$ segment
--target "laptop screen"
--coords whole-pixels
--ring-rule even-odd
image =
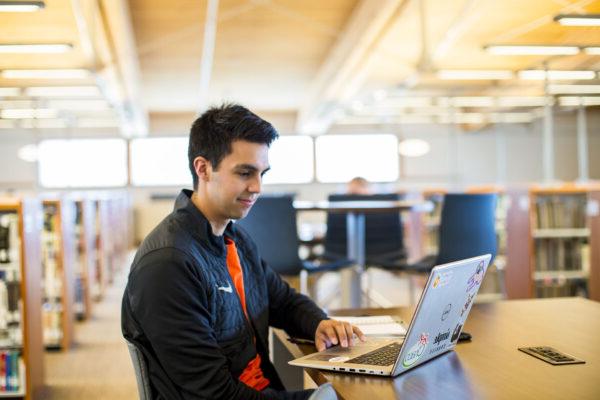
[[[474,301],[490,261],[491,255],[484,255],[435,267],[431,273],[414,315],[399,358],[396,362],[393,375],[414,367],[444,352],[451,350],[455,346]]]

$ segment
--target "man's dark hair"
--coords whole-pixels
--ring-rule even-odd
[[[212,107],[195,120],[191,128],[189,140],[188,153],[189,166],[193,179],[194,190],[197,186],[198,180],[193,163],[195,158],[199,156],[203,157],[211,163],[213,169],[217,170],[220,163],[224,157],[231,153],[233,142],[239,140],[269,145],[278,137],[278,133],[272,125],[241,105],[233,104],[224,104],[219,107]]]

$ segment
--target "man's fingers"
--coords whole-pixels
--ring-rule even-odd
[[[336,331],[333,326],[329,326],[325,329],[325,333],[330,341],[333,345],[337,345],[339,343],[338,341],[338,337],[336,333]]]
[[[366,337],[362,331],[356,326],[353,325],[352,328],[353,332],[358,336],[361,341],[366,341]]]
[[[318,351],[320,352],[326,349],[326,343],[321,337],[317,337],[316,342],[315,340],[315,345]]]
[[[348,345],[348,340],[344,323],[337,323],[334,325],[335,331],[340,341],[341,346],[343,347],[347,347]]]
[[[346,335],[347,339],[348,337],[348,342],[349,346],[353,346],[354,345],[353,334],[352,326],[350,323],[346,322],[343,323]]]
[[[324,350],[331,346],[331,342],[327,336],[328,335],[323,334],[319,334],[316,339],[315,343],[316,347],[319,352]]]

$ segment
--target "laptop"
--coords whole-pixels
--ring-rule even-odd
[[[432,270],[404,338],[368,338],[366,342],[355,341],[355,345],[347,348],[337,346],[290,361],[290,365],[312,368],[354,373],[384,376],[396,376],[429,360],[454,349],[480,286],[491,259],[491,254],[476,257],[436,266]]]

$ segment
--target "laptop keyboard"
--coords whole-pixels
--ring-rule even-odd
[[[402,345],[401,343],[393,343],[346,361],[346,363],[362,364],[384,366],[393,365],[395,362],[401,349]]]

